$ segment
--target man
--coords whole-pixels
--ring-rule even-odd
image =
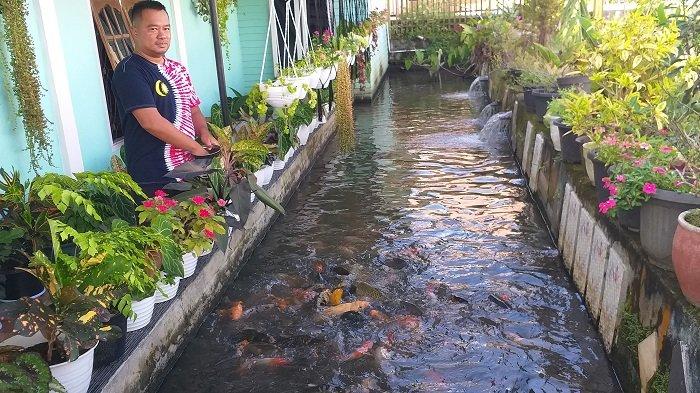
[[[208,153],[204,146],[210,148],[218,145],[216,139],[209,133],[205,119],[199,107],[200,101],[192,85],[189,74],[183,65],[164,56],[170,45],[171,35],[169,17],[164,6],[159,1],[141,1],[133,6],[129,14],[133,26],[132,37],[135,46],[133,54],[127,57],[118,64],[113,75],[112,88],[117,100],[120,119],[123,128],[128,172],[149,197],[172,180],[164,177],[166,173],[181,164]],[[195,140],[198,136],[204,147]]]

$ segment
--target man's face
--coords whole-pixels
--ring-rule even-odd
[[[169,19],[167,12],[163,11],[146,9],[141,14],[140,18],[137,18],[134,25],[133,39],[137,50],[147,53],[145,54],[163,56],[168,50],[170,45],[171,35]]]

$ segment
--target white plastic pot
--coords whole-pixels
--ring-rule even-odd
[[[72,362],[65,362],[50,366],[51,375],[58,380],[68,393],[83,393],[87,392],[91,381],[94,359],[94,352],[96,345]]]
[[[297,136],[299,139],[301,147],[307,144],[310,133],[310,131],[309,126],[305,125],[301,125],[297,133]]]
[[[295,150],[294,148],[290,148],[286,154],[285,157],[285,164],[289,162],[293,156],[295,152]]]
[[[178,277],[174,279],[174,284],[166,284],[160,280],[157,284],[158,289],[156,289],[155,296],[155,302],[156,304],[165,302],[171,300],[176,296],[178,291],[181,279],[182,278]],[[161,279],[164,276],[161,272]]]
[[[350,66],[354,65],[356,60],[356,56],[353,54],[351,54],[347,56],[347,64]]]
[[[272,166],[273,170],[278,171],[284,169],[284,168],[286,164],[284,160],[280,160],[278,159],[274,161],[273,160]]]
[[[267,185],[271,182],[274,171],[275,170],[271,167],[273,166],[265,165],[259,170],[255,172],[255,175],[257,179],[258,185],[262,187]]]
[[[290,91],[288,85],[270,86],[266,84],[260,84],[260,90],[268,93],[267,103],[274,108],[281,108],[290,106],[296,99],[300,98],[299,96],[300,92],[306,93],[303,88],[296,87]]]
[[[198,258],[194,253],[188,253],[183,255],[184,274],[183,278],[186,279],[193,275],[197,266]]]
[[[325,88],[329,86],[332,81],[336,79],[337,75],[337,69],[338,69],[337,65],[333,65],[335,66],[330,67],[330,72],[327,79],[323,79],[324,83],[323,87]]]
[[[137,316],[127,319],[127,332],[131,332],[142,328],[146,326],[150,323],[153,314],[155,302],[155,294],[152,296],[139,301],[134,301],[132,304],[132,310]]]
[[[558,128],[555,124],[555,120],[558,118],[552,118],[550,121],[550,133],[551,139],[553,143],[554,149],[557,151],[561,151],[561,146],[560,133]]]

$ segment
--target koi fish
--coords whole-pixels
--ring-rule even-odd
[[[230,319],[235,321],[240,320],[243,315],[244,310],[243,307],[243,302],[241,301],[236,301],[238,302],[234,302],[234,303],[230,309],[230,314],[229,312]]]
[[[358,359],[365,355],[373,348],[374,344],[374,342],[370,340],[366,341],[352,352],[352,353],[344,358],[343,361],[347,361],[354,360]]]
[[[375,309],[372,309],[369,313],[370,317],[376,320],[383,322],[387,321],[389,318],[387,315]]]
[[[397,324],[402,328],[408,330],[415,330],[419,329],[421,325],[421,321],[419,317],[412,315],[401,316],[396,318]]]

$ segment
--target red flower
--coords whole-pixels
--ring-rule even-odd
[[[164,200],[164,204],[169,208],[177,206],[178,202],[173,199],[170,199],[168,198]]]
[[[159,189],[155,191],[155,196],[158,197],[162,198],[167,196],[167,193],[164,191]]]
[[[226,205],[226,201],[222,199],[218,199],[217,204],[221,207],[225,207]]]
[[[192,202],[196,205],[201,205],[205,203],[205,199],[203,196],[199,196],[199,195],[191,198]]]
[[[154,201],[152,200],[147,200],[143,202],[143,206],[146,208],[152,208],[154,205]]]
[[[209,210],[204,208],[199,210],[199,217],[202,218],[209,218],[213,215],[212,214]]]
[[[211,239],[215,239],[216,235],[214,232],[208,229],[204,229],[203,233],[207,238]]]
[[[607,214],[610,210],[616,207],[616,200],[611,198],[606,201],[599,204],[599,212],[603,214]]]
[[[167,212],[169,208],[165,205],[158,205],[157,208],[160,213],[165,213]]]
[[[617,182],[621,182],[622,183],[626,181],[626,177],[623,175],[617,175],[616,178]]]
[[[645,194],[650,195],[655,194],[657,190],[657,188],[656,184],[648,182],[646,182],[643,186],[642,190]]]
[[[651,170],[655,173],[658,174],[663,175],[667,173],[667,170],[665,168],[661,167],[655,167]]]

